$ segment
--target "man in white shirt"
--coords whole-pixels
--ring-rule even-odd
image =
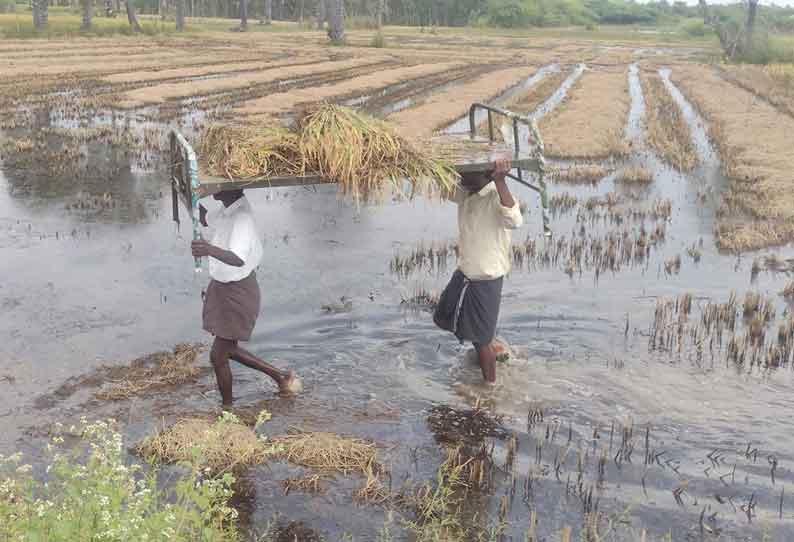
[[[249,340],[260,310],[260,293],[255,271],[261,261],[263,252],[251,206],[241,189],[217,193],[212,197],[222,203],[222,207],[208,218],[206,208],[200,204],[200,221],[206,228],[210,222],[215,230],[211,242],[197,240],[192,242],[192,254],[196,257],[209,257],[209,272],[211,279],[205,295],[203,313],[203,329],[215,336],[210,355],[224,407],[232,404],[232,376],[229,364],[229,358],[262,372],[274,379],[283,393],[299,393],[303,387],[293,371],[282,372],[239,346],[237,342]]]
[[[455,334],[460,341],[471,341],[476,349],[484,380],[489,383],[496,383],[496,359],[500,349],[494,342],[502,292],[503,278],[511,270],[511,230],[519,228],[523,221],[518,202],[513,198],[504,178],[510,167],[510,159],[498,158],[494,171],[489,174],[470,174],[462,176],[461,185],[452,198],[458,205],[459,247],[459,265],[449,284],[441,295],[434,317],[434,322],[440,327]]]

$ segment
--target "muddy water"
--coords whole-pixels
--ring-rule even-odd
[[[632,113],[626,136],[637,142],[630,162],[651,166],[656,178],[637,204],[609,177],[594,188],[553,186],[553,192],[573,192],[581,199],[616,191],[627,208],[665,197],[674,202],[665,240],[643,264],[596,276],[588,270],[568,276],[559,268],[515,269],[505,284],[499,332],[519,353],[500,370],[497,388],[485,389],[467,357],[467,349],[434,328],[427,312],[406,310],[399,304],[421,287],[439,291],[453,269],[418,273],[404,280],[388,272],[394,253],[407,253],[418,243],[451,241],[456,232],[454,207],[419,201],[358,209],[338,200],[331,187],[250,191],[266,253],[258,275],[263,293],[262,313],[249,348],[275,363],[294,367],[305,379],[307,392],[295,400],[275,399],[273,386],[254,373],[234,367],[237,404],[251,406],[265,400],[274,414],[273,433],[291,426],[363,435],[379,441],[395,487],[431,477],[442,456],[424,418],[434,402],[470,407],[478,400],[502,415],[519,437],[518,496],[509,509],[510,535],[519,540],[531,508],[539,513],[538,533],[553,540],[564,525],[581,526],[584,508],[577,485],[577,450],[583,450],[584,489],[597,483],[596,457],[608,456],[602,483],[594,488],[599,511],[613,516],[616,540],[637,540],[640,527],[648,528],[654,540],[671,530],[674,540],[699,539],[704,507],[707,529],[723,529],[722,540],[759,538],[784,541],[794,537],[794,505],[784,500],[783,519],[778,519],[779,494],[794,492],[791,470],[794,435],[788,409],[794,406],[791,369],[760,371],[726,365],[721,355],[699,360],[686,353],[649,353],[647,335],[657,298],[691,292],[697,305],[751,289],[776,297],[787,277],[763,272],[751,286],[750,260],[721,255],[713,248],[713,215],[701,199],[703,189],[718,191],[713,149],[700,145],[703,167],[685,176],[662,164],[642,143],[640,87],[631,71]],[[117,363],[185,341],[208,340],[200,329],[200,295],[207,277],[194,274],[186,240],[174,230],[162,164],[144,171],[113,157],[105,179],[57,188],[45,177],[32,182],[25,171],[4,167],[0,176],[0,303],[4,309],[0,315],[0,454],[18,448],[34,452],[41,447],[38,429],[55,420],[112,415],[124,421],[130,443],[158,426],[161,419],[214,408],[219,400],[211,378],[163,396],[119,404],[82,406],[86,392],[39,402],[39,396],[103,363]],[[326,494],[312,499],[297,492],[285,497],[278,480],[296,475],[296,469],[280,463],[248,473],[252,496],[244,504],[249,525],[261,529],[277,513],[303,522],[335,541],[347,532],[366,539],[381,530],[385,515],[381,507],[354,504],[349,496],[361,480],[337,477]],[[541,235],[537,196],[517,185],[515,194],[530,207],[526,225],[514,235],[517,240]],[[73,210],[70,206],[77,193],[113,193],[117,207]],[[510,478],[497,475],[494,497],[482,496],[481,505],[495,517],[499,498],[509,490]],[[552,220],[556,240],[581,230],[572,212]],[[620,458],[620,427],[633,424],[631,459]],[[680,274],[665,275],[662,263],[676,255],[683,257]],[[692,126],[703,125],[696,112],[673,92]],[[593,238],[617,228],[603,223],[585,226]],[[702,259],[696,264],[685,251],[703,238]],[[527,428],[529,408],[543,410],[543,420]],[[522,488],[529,470],[534,481],[524,503]],[[643,462],[646,429],[654,461]],[[778,462],[774,487],[770,475],[770,456]],[[758,502],[748,518],[744,508],[752,497]],[[338,301],[344,296],[354,301],[350,312]],[[704,145],[704,132],[695,130],[694,139]],[[685,487],[678,504],[672,490]]]
[[[516,96],[529,90],[545,78],[548,74],[559,70],[561,68],[556,64],[550,64],[539,69],[532,75],[520,83],[508,89],[501,94],[493,98],[489,103],[496,106],[502,106]],[[457,134],[468,133],[470,130],[470,120],[468,115],[457,120],[441,131],[445,134]],[[475,114],[475,124],[479,125],[487,120],[487,112],[483,110],[478,110]]]

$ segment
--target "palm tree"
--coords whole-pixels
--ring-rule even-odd
[[[32,0],[33,23],[36,30],[41,30],[47,27],[48,21],[48,4],[49,0]]]
[[[130,25],[134,32],[141,32],[142,30],[138,21],[133,2],[133,0],[126,0],[125,2],[128,21]]]
[[[93,0],[81,0],[82,4],[82,18],[81,31],[90,31],[92,26],[93,6]]]
[[[328,7],[328,17],[329,25],[328,36],[333,44],[343,44],[345,40],[344,29],[344,0],[326,0]]]
[[[265,24],[269,25],[272,24],[272,0],[265,0]]]

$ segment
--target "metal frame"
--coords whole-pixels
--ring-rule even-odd
[[[548,211],[547,186],[545,180],[545,169],[544,146],[540,133],[535,121],[504,109],[486,104],[480,103],[473,103],[469,111],[470,137],[476,137],[477,129],[477,123],[476,114],[479,109],[487,111],[488,135],[491,142],[495,142],[494,123],[494,115],[506,117],[512,121],[512,126],[514,150],[514,158],[513,165],[518,175],[508,173],[508,177],[540,194],[544,235],[550,238],[551,232]],[[529,162],[520,159],[521,155],[520,133],[519,124],[526,125],[532,140],[527,142],[533,144],[531,151],[532,158]],[[523,168],[535,172],[538,178],[538,186],[524,181],[522,172]]]
[[[182,200],[191,218],[193,239],[198,240],[202,239],[198,214],[198,207],[200,184],[198,173],[198,162],[194,151],[190,145],[180,133],[175,130],[170,133],[171,164],[172,209],[174,221],[180,226],[178,199]],[[201,258],[195,257],[194,262],[195,271],[200,272],[202,268]]]

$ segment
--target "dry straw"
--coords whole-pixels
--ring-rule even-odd
[[[333,433],[321,432],[301,432],[275,438],[272,442],[287,461],[306,467],[332,471],[337,471],[347,474],[351,472],[357,472],[365,474],[380,468],[376,462],[377,449],[375,444],[369,441],[341,436]]]
[[[153,390],[180,385],[194,381],[201,375],[202,369],[195,365],[195,361],[200,348],[194,345],[181,344],[176,346],[173,353],[164,352],[158,355],[157,360],[153,365],[146,365],[134,364],[122,370],[122,377],[115,381],[111,381],[109,385],[96,393],[95,397],[100,400],[116,401],[138,396]]]
[[[421,151],[394,131],[384,122],[342,106],[322,105],[300,117],[295,132],[276,125],[265,127],[217,126],[209,129],[202,142],[202,154],[206,155],[204,166],[211,174],[240,179],[318,174],[330,182],[337,182],[342,193],[349,195],[356,201],[372,199],[382,201],[388,193],[404,198],[420,195],[428,197],[442,197],[450,195],[458,184],[458,175],[450,163]]]
[[[136,447],[136,451],[148,461],[158,463],[189,463],[201,469],[207,468],[216,474],[262,463],[275,448],[265,440],[259,438],[253,429],[243,424],[233,417],[223,417],[216,421],[205,418],[193,418],[183,419],[154,435],[146,438]]]
[[[232,179],[248,179],[266,174],[270,176],[298,175],[303,167],[297,151],[299,137],[279,124],[274,122],[265,126],[229,126],[219,125],[211,126],[206,132],[201,144],[201,154],[208,172]]]

